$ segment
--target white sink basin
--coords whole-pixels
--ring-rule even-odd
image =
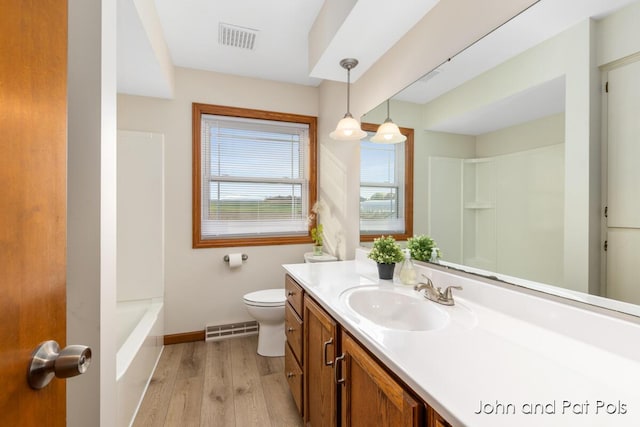
[[[348,309],[379,326],[391,329],[410,331],[425,331],[443,328],[449,321],[449,315],[445,310],[428,301],[421,295],[412,290],[396,287],[362,286],[346,290],[341,294],[341,298]]]

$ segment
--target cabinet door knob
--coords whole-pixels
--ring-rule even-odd
[[[292,291],[288,291],[287,294],[287,296],[292,296],[296,294]]]
[[[336,384],[342,384],[346,381],[345,380],[344,378],[338,378],[338,362],[339,362],[345,359],[345,353],[344,353],[340,356],[336,357],[335,361],[334,362],[334,380]]]
[[[292,332],[296,330],[294,329],[296,328],[290,327],[286,330],[291,333]]]
[[[327,347],[333,343],[333,337],[331,337],[328,341],[324,342],[323,347],[323,361],[325,366],[330,366],[334,365],[332,360],[327,360]]]
[[[286,378],[291,378],[295,376],[296,375],[292,372],[288,372],[286,376],[288,377]]]

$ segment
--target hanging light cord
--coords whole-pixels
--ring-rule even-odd
[[[350,71],[352,67],[351,66],[347,66],[347,74],[348,78],[347,85],[347,111],[344,117],[352,117],[352,116],[350,112]]]
[[[340,66],[347,70],[347,111],[344,117],[347,118],[352,118],[350,111],[350,73],[351,69],[358,65],[357,59],[351,58],[346,58],[340,61]]]

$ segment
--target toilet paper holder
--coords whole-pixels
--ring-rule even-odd
[[[223,258],[223,261],[227,263],[229,262],[229,255],[225,255]],[[242,261],[244,261],[248,260],[248,255],[246,254],[242,254]]]

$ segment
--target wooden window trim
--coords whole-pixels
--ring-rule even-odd
[[[309,202],[308,211],[311,212],[311,208],[317,200],[317,117],[293,114],[224,106],[196,103],[192,103],[192,236],[193,248],[208,248],[221,247],[301,244],[313,243],[309,231],[315,224],[315,220],[310,223],[307,234],[303,236],[242,237],[238,238],[201,239],[201,127],[201,118],[203,114],[298,123],[303,123],[309,125]]]
[[[404,190],[405,210],[405,232],[401,234],[389,234],[397,240],[406,240],[413,235],[413,197],[414,187],[413,183],[414,179],[414,129],[408,128],[400,127],[400,132],[407,137],[405,144],[405,186]],[[378,124],[362,123],[361,126],[362,130],[369,132],[376,132],[379,126]],[[360,242],[371,242],[378,236],[374,235],[366,235],[360,234]]]

